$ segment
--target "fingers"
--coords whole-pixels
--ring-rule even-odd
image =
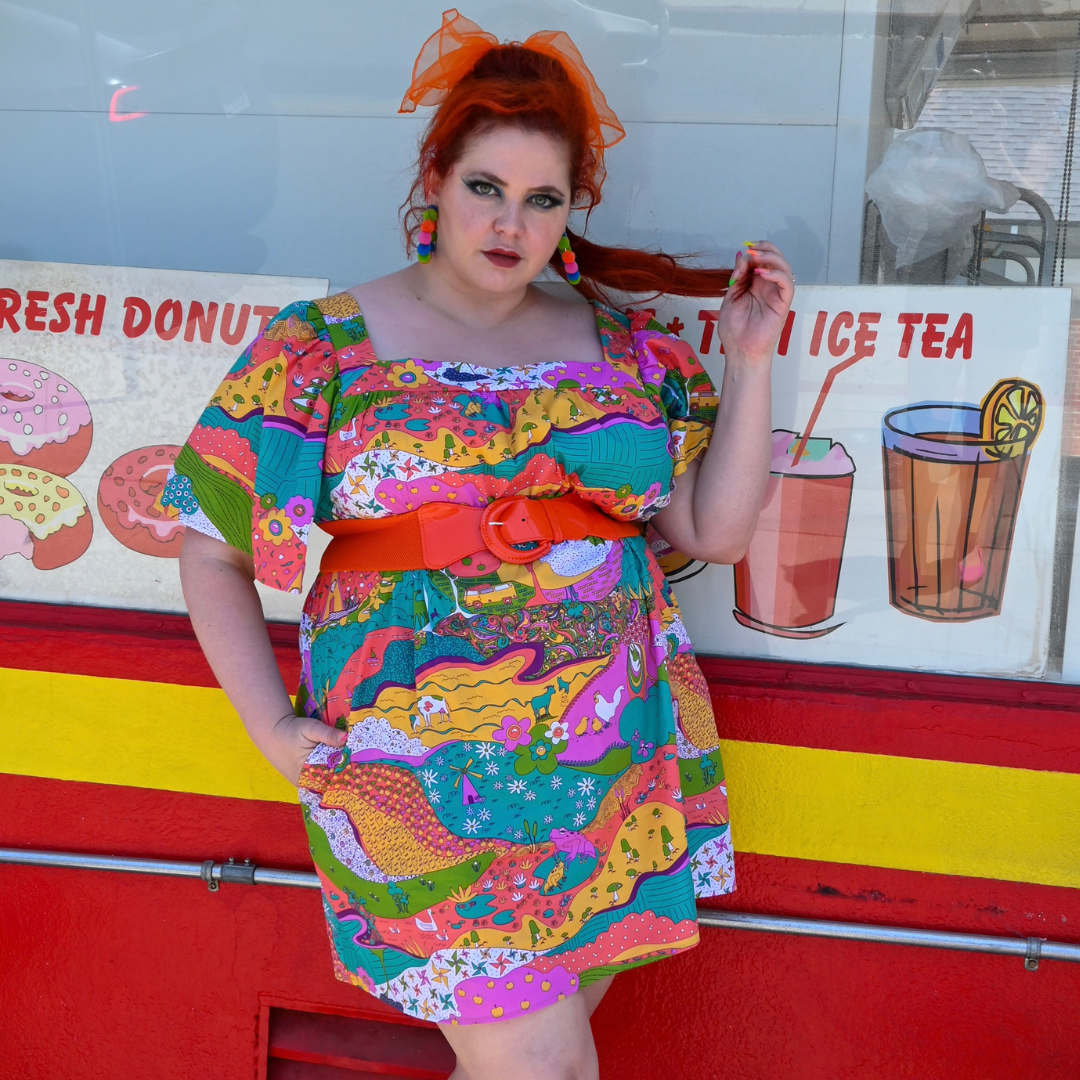
[[[302,718],[298,726],[300,736],[311,745],[322,744],[335,747],[339,747],[344,744],[347,738],[347,733],[336,728],[331,727],[317,719],[307,718]]]
[[[753,271],[754,275],[772,283],[776,286],[780,294],[781,300],[789,308],[794,296],[794,286],[793,279],[790,273],[779,269],[774,270],[756,266]]]
[[[766,240],[749,244],[748,261],[753,267],[753,274],[775,285],[780,293],[781,301],[789,307],[794,297],[794,275],[789,263],[774,245]]]
[[[748,245],[747,256],[755,266],[761,266],[771,269],[779,269],[792,276],[792,268],[779,250],[774,245],[767,241],[761,241]]]
[[[740,250],[736,254],[734,267],[729,283],[729,295],[733,298],[739,296],[749,288],[752,283],[753,275],[753,264],[751,259]]]
[[[747,251],[737,252],[727,295],[728,299],[734,301],[749,293],[759,294],[754,288],[754,281],[759,278],[776,289],[780,303],[789,310],[794,297],[794,276],[788,262],[776,247],[768,241],[747,242]],[[775,306],[775,300],[768,300],[769,306]],[[762,299],[772,290],[768,288]]]

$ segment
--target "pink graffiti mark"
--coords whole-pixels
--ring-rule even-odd
[[[118,106],[122,97],[131,92],[139,89],[139,86],[119,87],[113,94],[110,102],[109,113],[110,122],[123,122],[137,119],[149,115],[143,111],[124,113],[118,111]]]

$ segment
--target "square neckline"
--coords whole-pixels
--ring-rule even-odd
[[[345,289],[340,295],[348,296],[355,305],[356,311],[354,318],[358,317],[364,325],[364,335],[369,344],[373,363],[382,366],[411,363],[431,365],[442,368],[448,367],[473,371],[497,373],[502,372],[527,371],[559,363],[587,362],[588,361],[550,360],[530,363],[493,366],[466,362],[439,361],[417,356],[411,356],[385,361],[376,355],[366,323],[366,318],[355,295]],[[608,363],[614,362],[610,355],[599,323],[602,313],[615,315],[614,309],[597,300],[588,300],[587,303],[593,308],[594,324],[604,359]]]

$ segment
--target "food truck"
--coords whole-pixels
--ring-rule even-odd
[[[505,41],[553,28],[571,35],[626,128],[588,234],[602,241],[691,253],[725,267],[748,237],[777,243],[797,272],[797,293],[774,360],[771,474],[756,534],[734,568],[659,552],[704,673],[721,740],[738,890],[698,905],[700,944],[681,957],[621,974],[592,1019],[603,1078],[1074,1078],[1080,1065],[1080,588],[1072,590],[1080,467],[1080,185],[1073,178],[1080,50],[1080,2],[1067,0],[488,0],[465,13]],[[200,1076],[319,1080],[368,1075],[448,1077],[455,1059],[439,1031],[334,978],[297,792],[260,757],[209,669],[187,618],[176,566],[184,531],[161,491],[194,420],[244,345],[290,302],[323,297],[405,265],[398,215],[425,115],[397,113],[417,48],[443,12],[431,1],[126,5],[113,0],[19,0],[0,6],[0,128],[6,148],[0,250],[0,1079]],[[690,345],[718,386],[724,363],[718,298],[624,297]],[[260,588],[276,657],[290,692],[301,676],[297,639],[302,597]],[[463,598],[471,610],[517,611],[516,590],[495,582]],[[318,393],[310,385],[282,386],[273,365],[241,395]],[[432,697],[416,731],[441,724],[443,703]]]

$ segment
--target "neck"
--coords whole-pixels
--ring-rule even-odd
[[[436,256],[429,264],[415,264],[406,271],[410,279],[410,286],[416,298],[438,309],[444,316],[472,329],[482,330],[495,329],[514,320],[532,301],[532,290],[529,285],[507,292],[496,292],[477,288],[457,274],[447,262],[439,263]]]

